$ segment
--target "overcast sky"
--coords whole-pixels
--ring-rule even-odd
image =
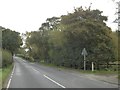
[[[114,15],[116,11],[116,7],[117,5],[111,0],[0,0],[0,26],[2,26],[6,28],[10,28],[11,29],[19,32],[24,33],[27,31],[33,31],[38,30],[41,25],[41,23],[45,22],[46,19],[55,16],[59,16],[67,14],[67,12],[72,12],[74,8],[75,7],[79,7],[81,6],[86,7],[84,6],[89,7],[90,3],[92,3],[92,9],[98,9],[102,11],[103,11],[103,15],[109,16],[108,17],[108,21],[107,25],[113,29],[114,30],[118,29],[117,28],[117,24],[114,24],[113,21],[115,20],[116,16]]]

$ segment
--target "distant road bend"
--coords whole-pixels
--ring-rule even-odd
[[[18,57],[14,57],[15,65],[14,69],[12,73],[11,80],[9,80],[7,87],[10,88],[117,88],[118,86],[116,85],[107,83],[93,79],[88,78],[83,75],[83,74],[71,72],[63,70],[59,70],[56,68],[52,68],[51,66],[51,68],[46,66],[40,65],[33,63],[28,62]]]

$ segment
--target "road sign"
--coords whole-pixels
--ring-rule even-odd
[[[82,50],[82,55],[86,55],[84,56],[88,55],[88,54],[85,48]]]
[[[86,70],[86,55],[88,55],[88,54],[85,48],[82,50],[82,54],[84,57],[84,70]]]

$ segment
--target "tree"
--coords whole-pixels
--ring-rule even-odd
[[[12,58],[12,54],[7,50],[2,49],[2,62],[1,60],[2,64],[1,62],[2,66],[1,64],[2,68],[6,68],[8,66],[12,64],[13,60]],[[0,68],[1,68],[1,67],[0,66]]]
[[[19,47],[20,49],[20,47],[22,44],[22,40],[20,36],[20,33],[13,31],[9,29],[6,29],[2,30],[2,48],[11,52],[12,56]]]
[[[83,10],[82,7],[75,9],[74,13],[70,13],[67,15],[62,16],[61,23],[64,27],[65,27],[63,31],[66,38],[67,38],[67,42],[65,47],[67,50],[68,56],[67,60],[69,61],[69,59],[75,60],[75,65],[79,66],[78,65],[82,59],[80,55],[81,52],[83,48],[86,48],[89,54],[89,56],[87,57],[90,63],[92,62],[92,61],[96,63],[96,68],[100,69],[99,68],[99,65],[104,63],[105,65],[106,63],[108,67],[109,62],[114,61],[113,48],[113,46],[111,40],[110,33],[112,33],[111,29],[107,26],[105,26],[107,25],[103,22],[107,20],[107,18],[106,16],[102,16],[102,12],[98,10],[89,10],[91,9]],[[80,60],[79,63],[77,62],[78,58]],[[71,64],[73,64],[72,62]]]
[[[67,15],[63,15],[60,17],[56,17],[48,18],[45,23],[43,23],[39,29],[39,31],[31,32],[28,36],[27,42],[29,46],[29,51],[31,52],[31,56],[39,56],[37,57],[41,60],[43,60],[48,63],[52,63],[56,65],[60,65],[68,67],[77,68],[83,68],[83,58],[81,54],[83,48],[86,48],[88,52],[87,61],[87,69],[91,69],[91,62],[93,62],[95,63],[95,67],[96,69],[100,69],[101,68],[100,64],[105,64],[104,66],[108,68],[109,63],[115,61],[115,57],[113,44],[111,34],[112,33],[111,28],[110,28],[106,25],[105,21],[107,21],[107,17],[102,15],[102,11],[96,10],[91,10],[89,6],[89,8],[85,10],[81,7],[79,8],[75,8],[73,13],[68,13]]]
[[[4,28],[0,26],[0,48],[2,48],[2,29],[4,29]]]

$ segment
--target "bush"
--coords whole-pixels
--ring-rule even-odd
[[[34,62],[34,59],[31,57],[30,56],[28,60],[31,62]]]
[[[16,54],[16,56],[20,57],[24,59],[25,59],[25,56],[22,54]]]
[[[2,68],[2,49],[0,49],[0,68]]]
[[[2,50],[2,66],[3,68],[8,66],[12,64],[13,60],[12,59],[12,55],[9,51],[5,50]]]

